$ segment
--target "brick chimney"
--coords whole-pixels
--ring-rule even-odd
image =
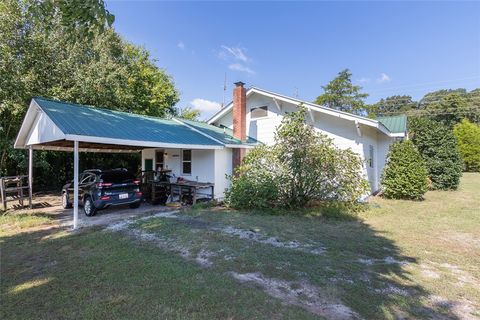
[[[233,136],[238,139],[244,142],[246,141],[246,90],[243,82],[236,82],[235,87],[233,91]]]
[[[247,137],[246,132],[246,90],[243,82],[236,82],[233,92],[233,136],[245,143]],[[240,165],[246,153],[246,149],[242,148],[234,148],[232,155],[232,161],[233,169]]]

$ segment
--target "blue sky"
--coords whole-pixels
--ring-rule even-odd
[[[174,2],[152,1],[107,1],[107,7],[116,17],[114,28],[129,41],[146,47],[157,61],[158,66],[165,69],[174,79],[176,86],[181,92],[179,107],[190,105],[202,109],[204,119],[216,112],[223,98],[223,85],[225,73],[227,78],[226,102],[230,101],[233,82],[242,80],[245,84],[293,96],[297,93],[299,98],[310,101],[322,93],[321,86],[327,84],[341,69],[350,68],[354,82],[364,87],[364,91],[371,95],[366,102],[374,102],[383,97],[396,94],[407,94],[419,99],[427,92],[439,89],[464,87],[470,89],[480,87],[480,2],[311,2]]]

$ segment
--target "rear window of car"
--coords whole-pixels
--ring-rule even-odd
[[[121,183],[130,183],[134,181],[135,179],[134,175],[132,173],[125,171],[120,171],[116,172],[110,172],[102,173],[99,179],[103,182],[110,183],[116,183],[114,184]]]

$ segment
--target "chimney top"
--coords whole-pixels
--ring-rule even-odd
[[[233,83],[238,87],[242,87],[246,84],[240,81]]]

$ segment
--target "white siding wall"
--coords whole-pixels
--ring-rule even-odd
[[[227,174],[230,175],[232,174],[232,149],[226,148],[224,149],[220,149],[214,150],[215,154],[215,197],[218,199],[223,199],[225,190],[230,186],[230,181],[226,177]]]
[[[317,131],[327,135],[333,139],[336,146],[345,149],[350,148],[364,159],[364,171],[365,177],[369,180],[372,192],[378,190],[380,177],[385,163],[385,158],[388,151],[388,146],[394,140],[380,133],[375,129],[364,125],[360,125],[362,136],[359,136],[354,122],[318,112],[313,113],[315,122],[312,122],[310,115],[307,115],[307,122],[313,125]],[[298,106],[280,101],[281,109],[280,111],[272,99],[255,93],[247,98],[247,134],[252,137],[266,144],[270,145],[274,143],[274,136],[276,129],[281,122],[286,113],[295,111]],[[252,107],[268,106],[268,117],[257,119],[251,119],[250,113]],[[215,122],[215,125],[223,125],[232,128],[233,124],[232,122],[231,111]],[[373,168],[370,167],[368,162],[370,153],[370,146],[372,146],[374,151]]]

